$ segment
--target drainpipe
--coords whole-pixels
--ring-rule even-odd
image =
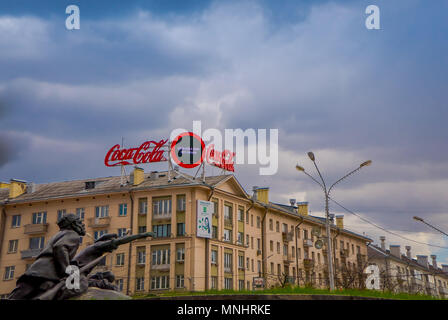
[[[128,260],[127,288],[126,293],[128,296],[130,293],[130,285],[131,267],[132,247],[132,243],[133,242],[129,243]],[[129,194],[131,202],[131,211],[130,220],[131,218],[130,225],[130,233],[133,234],[133,230],[134,210],[134,199],[132,193],[132,191],[129,191]]]
[[[295,247],[296,253],[295,251],[296,263],[296,271],[297,283],[298,287],[300,285],[299,280],[298,272],[299,270],[298,265],[299,267],[298,260],[297,250],[298,246],[298,239],[297,241],[299,231],[298,230],[299,226],[304,222],[304,218],[303,217],[299,217],[301,218],[301,222],[296,225],[295,230]]]
[[[262,218],[261,224],[262,230],[262,240],[261,238],[262,246],[262,271],[265,284],[265,286],[267,281],[266,272],[266,266],[267,262],[266,259],[266,244],[265,246],[266,232],[265,219],[267,215],[268,211],[268,206],[264,206],[265,208],[265,212]]]

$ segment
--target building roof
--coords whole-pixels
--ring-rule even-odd
[[[7,188],[5,193],[3,189],[0,189],[0,202],[9,203],[16,203],[47,200],[70,197],[81,197],[87,195],[104,194],[108,193],[136,191],[146,189],[180,186],[205,185],[201,180],[193,181],[181,176],[172,175],[172,179],[169,183],[167,171],[163,172],[158,172],[159,176],[157,179],[150,179],[150,174],[144,174],[144,181],[136,186],[129,184],[121,185],[121,176],[108,177],[58,182],[39,184],[35,184],[35,191],[31,193],[25,193],[13,199],[8,199],[9,190]],[[232,175],[219,175],[217,176],[210,176],[205,178],[205,184],[213,187],[228,179]],[[86,182],[95,181],[95,187],[91,189],[86,189]],[[130,181],[129,175],[125,178]]]

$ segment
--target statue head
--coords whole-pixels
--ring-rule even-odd
[[[68,213],[61,217],[57,223],[59,227],[61,230],[65,229],[69,229],[74,231],[78,233],[80,236],[84,236],[86,234],[85,227],[84,223],[76,215],[72,213]]]

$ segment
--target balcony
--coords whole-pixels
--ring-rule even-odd
[[[293,240],[293,233],[291,232],[282,232],[282,238],[284,242],[288,242]]]
[[[358,265],[362,265],[366,263],[366,255],[362,254],[359,254],[358,252],[357,257],[357,261]]]
[[[107,227],[110,225],[111,217],[104,217],[102,218],[89,218],[88,221],[88,226],[92,228],[102,228]]]
[[[304,239],[303,242],[304,247],[313,247],[313,241],[310,239]]]
[[[151,270],[164,271],[169,271],[170,269],[170,264],[152,264],[151,266]]]
[[[27,234],[42,234],[47,232],[48,228],[48,224],[46,223],[44,224],[28,224],[24,226],[24,233]]]
[[[43,250],[41,249],[27,249],[29,250],[25,250],[21,251],[21,259],[27,260],[29,259],[33,259],[37,257],[40,253]]]
[[[286,254],[288,255],[283,255],[283,260],[284,264],[289,264],[293,262],[293,259],[291,254]]]
[[[233,227],[233,223],[231,219],[224,219],[224,226],[228,228],[229,228]]]
[[[232,268],[230,267],[224,267],[224,272],[227,273],[232,273]]]
[[[165,214],[153,214],[152,220],[154,221],[171,220],[172,215],[171,213],[167,213]]]
[[[303,258],[304,268],[306,269],[310,269],[314,267],[314,261],[313,259],[305,258],[304,260]]]

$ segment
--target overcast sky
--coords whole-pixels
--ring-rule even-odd
[[[374,163],[335,188],[334,198],[349,208],[383,227],[413,239],[448,247],[447,239],[411,219],[416,215],[448,231],[447,101],[448,81],[447,23],[448,2],[442,0],[346,1],[103,1],[18,1],[0,4],[0,181],[18,178],[38,183],[94,177],[119,175],[119,168],[106,168],[103,163],[105,152],[124,137],[126,145],[135,146],[149,138],[163,139],[175,128],[192,129],[192,120],[202,120],[202,128],[252,128],[279,129],[279,172],[272,176],[259,176],[257,165],[236,166],[236,176],[249,193],[253,185],[269,186],[271,201],[287,203],[289,198],[310,202],[311,214],[322,215],[324,200],[318,186],[293,169],[298,161],[310,172],[314,174],[312,163],[306,157],[306,151],[314,151],[326,179],[332,182],[367,159]],[[386,235],[388,244],[412,245],[414,254],[437,254],[440,262],[448,263],[448,251],[407,242],[370,226],[332,204],[332,213],[345,214],[345,226],[360,233],[365,232],[376,241],[380,235]],[[82,29],[69,31],[65,27],[65,7],[70,4],[80,5]],[[364,9],[370,4],[377,4],[381,11],[381,30],[366,30]],[[163,169],[164,166],[146,166],[145,170]]]

